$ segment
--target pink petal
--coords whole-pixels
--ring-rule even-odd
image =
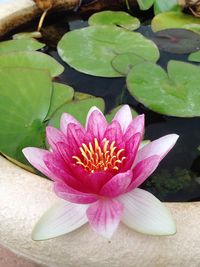
[[[72,157],[73,155],[73,153],[71,153],[71,149],[70,149],[69,145],[63,142],[58,142],[57,144],[56,142],[56,147],[57,151],[63,159],[65,162],[65,163],[69,165],[74,163],[74,161]]]
[[[137,188],[127,194],[123,195],[119,197],[119,201],[124,204],[124,210],[122,218],[122,221],[131,228],[137,231],[145,234],[156,235],[171,235],[175,234],[176,230],[176,226],[172,217],[168,209],[154,196],[150,193],[141,189]]]
[[[143,137],[144,131],[144,114],[143,114],[141,115],[140,115],[134,118],[132,122],[129,125],[125,133],[123,138],[124,138],[125,141],[129,140],[134,134],[139,133],[141,134],[141,137]]]
[[[123,133],[124,133],[131,122],[132,120],[132,114],[129,106],[127,105],[125,105],[120,108],[120,109],[115,115],[113,119],[114,122],[114,120],[118,121],[121,127]]]
[[[57,179],[56,175],[49,170],[44,161],[44,159],[46,156],[51,154],[49,151],[42,149],[31,147],[26,147],[28,148],[24,148],[22,151],[28,161],[38,170],[46,176],[53,180]]]
[[[86,134],[84,128],[81,128],[75,124],[71,123],[69,123],[67,131],[67,141],[72,153],[75,155],[79,152],[80,152],[79,149],[82,145],[82,143],[84,143],[86,136]]]
[[[148,144],[139,150],[135,161],[134,164],[135,165],[142,160],[149,157],[153,155],[156,155],[160,157],[160,161],[166,156],[168,152],[172,149],[176,142],[179,136],[175,134],[170,134],[165,136],[164,136]]]
[[[124,173],[120,173],[116,175],[103,186],[100,192],[100,195],[107,197],[113,198],[118,196],[124,193],[127,189],[132,180],[132,171],[128,170],[130,171],[128,171]]]
[[[112,178],[113,174],[109,173],[110,172],[101,171],[93,173],[85,171],[82,167],[78,167],[74,166],[73,170],[73,174],[85,187],[86,188],[91,192],[95,194],[98,194],[100,191],[103,185],[106,183]]]
[[[129,187],[127,191],[130,191],[139,186],[152,174],[157,167],[160,161],[160,157],[155,155],[156,156],[152,156],[141,161],[135,166],[132,172],[133,172],[133,175],[132,182]]]
[[[59,142],[66,142],[66,137],[62,132],[55,128],[51,126],[47,126],[46,129],[46,133],[47,141],[50,146],[53,150],[56,150],[56,144]]]
[[[123,210],[123,205],[116,200],[112,199],[110,200],[99,200],[96,202],[90,205],[86,212],[89,222],[94,231],[103,236],[109,239],[110,239],[113,234],[116,230],[119,224]]]
[[[82,126],[74,117],[67,113],[63,113],[61,117],[60,124],[61,131],[65,134],[67,134],[67,130],[69,123],[72,123],[76,125],[80,128],[84,128]]]
[[[115,141],[118,146],[122,143],[123,139],[122,141],[123,134],[121,128],[121,127],[118,121],[114,120],[116,121],[112,121],[108,126],[104,134],[104,138],[105,138],[110,141],[110,145],[111,143],[111,142]]]
[[[88,206],[86,205],[75,204],[71,203],[61,200],[59,200],[56,204],[47,211],[40,219],[34,228],[32,234],[32,239],[35,240],[44,240],[52,238],[66,234],[75,230],[83,225],[88,221],[86,215],[86,210]]]
[[[125,147],[126,155],[125,164],[123,168],[122,166],[121,172],[123,169],[123,171],[127,170],[131,168],[136,157],[141,140],[141,136],[142,137],[140,133],[135,133],[127,142],[126,140]]]
[[[67,184],[69,186],[74,188],[75,189],[83,191],[85,190],[85,185],[83,184],[77,179],[73,176],[73,174],[70,169],[70,166],[67,166],[63,159],[57,155],[52,153],[49,154],[44,156],[44,162],[47,167],[56,177],[56,179],[54,179],[54,181],[59,182],[63,182]]]
[[[54,183],[54,190],[57,196],[66,200],[73,203],[82,204],[87,204],[92,203],[96,201],[97,201],[97,196],[96,196],[92,194],[81,192],[74,189],[66,184],[58,182],[56,183]]]
[[[100,141],[102,140],[105,130],[107,126],[107,122],[103,114],[98,108],[94,107],[92,107],[88,113],[86,121],[86,131],[92,134],[93,138],[95,138],[95,137]]]

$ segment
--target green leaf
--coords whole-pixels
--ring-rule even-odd
[[[196,51],[196,52],[191,53],[188,58],[189,61],[198,62],[200,62],[200,51]]]
[[[151,41],[142,36],[140,33],[132,32],[123,29],[118,27],[108,26],[91,26],[89,27],[72,31],[64,35],[58,45],[58,52],[62,59],[72,67],[77,70],[84,73],[97,76],[106,77],[120,77],[121,75],[116,71],[112,68],[111,62],[116,55],[124,53],[132,52],[139,56],[141,56],[147,60],[153,61],[157,61],[159,57],[159,52],[157,46]]]
[[[120,105],[118,106],[113,109],[107,114],[105,115],[107,116],[105,116],[108,123],[110,123],[114,117],[116,113],[123,105]],[[132,116],[135,117],[138,115],[136,111],[131,108]]]
[[[39,42],[34,39],[28,38],[30,39],[19,39],[6,41],[0,42],[0,53],[14,52],[21,51],[33,51],[38,50],[44,47],[45,45]]]
[[[42,38],[42,36],[41,32],[36,31],[34,32],[23,32],[17,33],[12,36],[13,39],[22,39],[33,38],[37,38],[35,39],[39,38]]]
[[[139,6],[141,10],[148,10],[153,4],[155,0],[137,0]]]
[[[52,89],[52,83],[48,72],[34,69],[12,68],[0,68],[0,146],[0,151],[1,151],[10,157],[22,162],[26,162],[21,150],[25,147],[29,146],[44,147],[45,131],[43,121],[47,114],[50,104]]]
[[[53,83],[53,90],[52,95],[50,108],[47,117],[47,119],[51,117],[55,111],[59,108],[64,104],[71,101],[72,100],[74,95],[74,91],[73,88],[67,85],[58,83]]]
[[[112,61],[111,63],[112,63],[113,68],[121,74],[125,76],[126,76],[128,72],[129,72],[132,67],[140,63],[145,61],[145,59],[133,53],[126,53],[124,54],[120,54],[115,57]]]
[[[200,67],[192,64],[178,61],[170,61],[168,65],[168,74],[159,66],[153,63],[147,62],[136,65],[128,74],[127,79],[127,83],[128,89],[133,96],[140,102],[150,109],[156,112],[163,114],[180,117],[189,117],[200,116]]]
[[[84,125],[85,123],[87,114],[89,110],[92,106],[96,106],[103,112],[104,112],[105,104],[102,98],[90,97],[90,98],[78,101],[73,101],[65,104],[60,108],[56,111],[49,122],[49,124],[57,128],[61,127],[60,126],[60,119],[61,115],[65,112],[70,114],[73,116]]]
[[[175,28],[179,28],[186,29],[194,31],[198,33],[200,32],[200,22],[199,18],[179,12],[171,11],[172,12],[167,12],[159,14],[153,18],[151,26],[154,32],[159,31],[166,29]]]
[[[136,18],[125,12],[121,11],[104,11],[93,14],[89,19],[88,22],[90,26],[107,25],[112,25],[121,27],[131,31],[139,28],[140,26],[140,21]]]
[[[92,98],[95,96],[92,96],[92,95],[80,92],[75,92],[74,94],[74,98],[73,99],[78,101],[81,100]]]
[[[160,13],[171,11],[181,11],[181,7],[178,2],[178,0],[155,0],[154,5],[154,11],[155,15],[159,14]]]
[[[13,52],[0,54],[0,67],[18,67],[31,68],[35,68],[47,70],[49,71],[52,77],[55,77],[59,75],[64,71],[64,67],[53,58],[45,54],[44,53],[27,51],[23,52],[19,51],[21,52]]]

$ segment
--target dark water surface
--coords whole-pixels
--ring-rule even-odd
[[[149,110],[135,100],[129,93],[126,87],[125,78],[101,78],[83,74],[73,69],[61,60],[57,53],[54,40],[49,41],[48,36],[47,40],[49,46],[42,51],[52,56],[62,64],[65,68],[64,73],[57,78],[58,81],[72,86],[75,90],[101,97],[105,100],[107,112],[119,104],[127,103],[139,113],[144,113],[146,117],[146,124],[145,139],[153,140],[170,133],[177,133],[180,137],[176,145],[170,153],[165,157],[154,174],[141,186],[153,193],[162,200],[169,201],[192,201],[200,199],[200,150],[197,149],[200,145],[200,118],[178,118],[161,115],[153,112]],[[61,22],[52,23],[55,25],[54,32],[61,36],[67,31],[87,26],[87,21],[79,18],[69,17],[64,17]],[[161,51],[161,57],[158,64],[166,69],[167,62],[171,59],[186,61],[187,55],[177,55]],[[149,25],[140,27],[139,31],[147,37],[151,36],[152,33]],[[60,39],[56,35],[54,39]],[[47,22],[47,29],[50,27]],[[54,19],[52,21],[58,21]]]

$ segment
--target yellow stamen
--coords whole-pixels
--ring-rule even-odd
[[[120,167],[123,163],[126,158],[124,155],[125,151],[125,149],[118,149],[116,145],[114,144],[117,142],[113,141],[111,142],[105,138],[99,145],[99,143],[97,139],[95,137],[93,145],[92,145],[91,141],[87,146],[84,142],[82,145],[79,149],[81,153],[77,156],[75,156],[71,157],[75,160],[75,164],[82,166],[85,170],[90,172],[93,173],[97,171],[102,171],[113,170],[118,171]]]

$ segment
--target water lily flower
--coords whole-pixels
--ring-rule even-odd
[[[68,233],[88,222],[95,231],[106,238],[110,239],[121,221],[134,230],[147,234],[156,235],[170,235],[176,232],[175,224],[168,209],[155,197],[150,193],[144,190],[138,188],[153,172],[161,161],[176,143],[178,136],[175,134],[170,134],[160,138],[141,147],[140,145],[143,137],[144,129],[144,115],[140,115],[133,119],[129,105],[124,105],[116,114],[111,123],[109,125],[104,116],[100,110],[95,107],[91,108],[87,116],[85,128],[74,118],[70,115],[65,113],[61,116],[60,130],[49,126],[46,130],[47,140],[50,146],[49,150],[30,147],[23,149],[23,153],[31,164],[46,176],[53,180],[54,190],[58,197],[62,199],[46,212],[35,226],[32,236],[34,240],[42,240],[51,238]]]

